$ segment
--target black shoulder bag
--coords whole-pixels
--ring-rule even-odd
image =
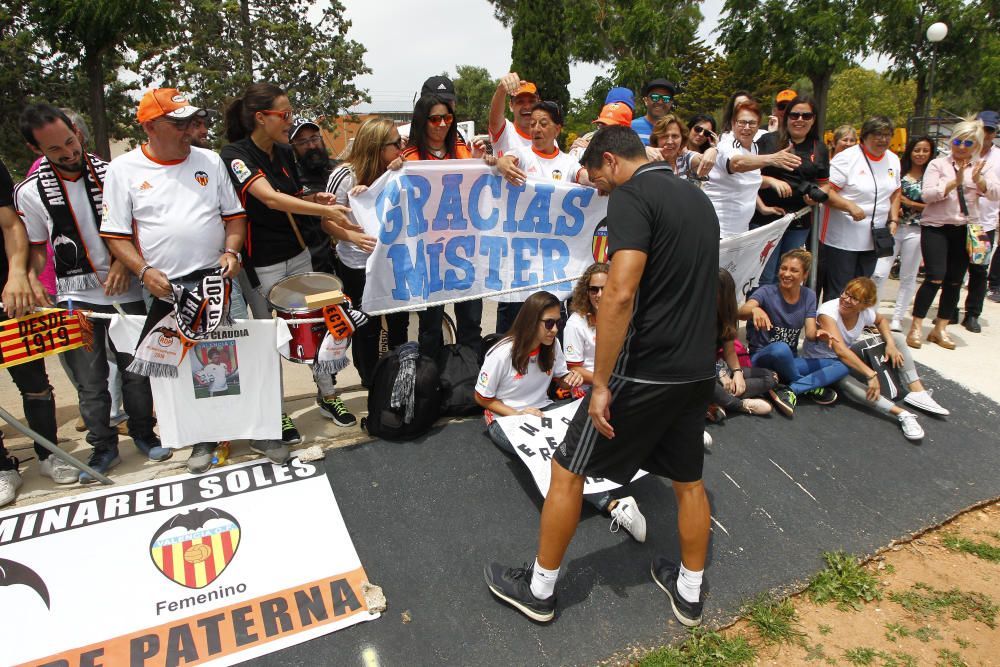
[[[895,248],[894,239],[887,226],[876,228],[874,224],[877,201],[877,180],[872,166],[862,147],[862,152],[873,178],[875,189],[872,215],[870,221],[870,226],[874,249],[878,258],[882,258],[891,256],[895,254]]]

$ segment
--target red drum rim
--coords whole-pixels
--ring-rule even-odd
[[[284,277],[274,284],[268,292],[267,301],[269,308],[282,313],[295,314],[303,314],[315,312],[318,308],[306,306],[304,300],[304,296],[343,289],[343,282],[334,275],[320,272],[307,272]]]

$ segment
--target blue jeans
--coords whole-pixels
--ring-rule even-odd
[[[780,379],[797,395],[810,390],[830,386],[849,374],[849,368],[837,359],[807,359],[795,356],[787,343],[778,341],[770,344],[750,355],[753,365],[770,369],[778,373]]]
[[[762,272],[758,283],[759,285],[774,284],[777,282],[777,276],[781,256],[787,252],[797,248],[803,247],[807,241],[810,229],[787,229],[781,238],[778,245],[770,256]]]

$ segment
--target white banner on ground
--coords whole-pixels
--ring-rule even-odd
[[[561,442],[583,398],[566,405],[546,411],[543,418],[532,415],[518,415],[497,418],[499,423],[522,461],[529,469],[539,490],[543,496],[547,495],[551,477],[551,457]],[[584,494],[606,492],[621,487],[617,483],[601,478],[586,477]],[[649,473],[640,469],[632,479],[633,482]]]
[[[479,160],[405,162],[402,170],[386,172],[368,191],[351,199],[352,211],[367,233],[379,239],[369,260],[363,302],[368,312],[477,295],[578,276],[594,261],[595,227],[606,217],[607,197],[600,197],[595,189],[568,182],[530,179],[525,185],[516,188]],[[569,282],[545,287],[561,298],[569,297],[573,284]],[[527,289],[509,296],[497,296],[496,300],[522,301],[535,290]]]
[[[368,612],[361,586],[367,579],[322,466],[293,459],[281,467],[263,461],[222,467],[202,476],[183,475],[100,491],[0,513],[0,608],[6,611],[0,624],[1,663],[40,666],[115,665],[233,665],[379,616]]]
[[[720,244],[720,268],[725,268],[732,274],[737,290],[737,303],[742,304],[757,285],[762,271],[768,259],[778,246],[781,238],[793,218],[791,213],[775,221],[754,230],[722,240]]]

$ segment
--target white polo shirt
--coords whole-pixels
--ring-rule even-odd
[[[539,153],[533,146],[528,146],[514,149],[503,153],[503,155],[517,156],[520,169],[530,177],[569,182],[577,182],[581,166],[578,160],[572,156],[559,150],[558,147],[550,154]]]
[[[552,403],[547,394],[549,385],[553,378],[560,378],[568,373],[568,368],[558,339],[553,342],[555,355],[552,370],[546,373],[537,368],[538,350],[534,351],[529,357],[526,374],[522,375],[512,367],[512,338],[506,338],[494,346],[486,356],[475,387],[476,393],[487,399],[497,398],[516,411],[529,407],[542,408]],[[488,424],[493,421],[493,413],[487,409],[484,413]]]
[[[871,232],[873,210],[875,227],[885,227],[890,213],[892,194],[901,187],[900,160],[894,153],[888,150],[879,158],[865,155],[861,143],[839,152],[831,161],[829,183],[845,198],[859,206],[865,212],[865,219],[856,221],[846,212],[826,206],[819,239],[826,245],[848,251],[865,251],[874,249]]]
[[[106,281],[111,261],[111,254],[99,234],[99,223],[90,204],[87,192],[87,180],[81,172],[76,180],[71,181],[58,175],[66,194],[89,260],[102,284]],[[32,245],[45,245],[51,241],[53,222],[38,189],[37,170],[15,189],[15,206],[25,225],[29,241]],[[127,293],[107,297],[103,287],[62,291],[58,295],[58,301],[63,302],[68,300],[110,306],[113,302],[126,303],[142,300],[142,293],[137,280],[131,275]],[[61,236],[56,238],[53,251],[58,254],[63,243],[74,244],[71,239]]]
[[[499,155],[513,150],[519,148],[531,148],[532,142],[530,136],[521,133],[511,121],[505,118],[503,127],[497,135],[490,133],[490,139],[493,146],[494,155]]]
[[[565,345],[565,357],[568,366],[581,366],[589,371],[593,371],[595,366],[596,340],[596,328],[589,325],[586,318],[578,313],[572,313],[567,321],[563,336],[563,341]]]
[[[750,221],[755,211],[757,194],[762,182],[760,169],[739,173],[730,172],[729,167],[730,160],[737,155],[758,155],[757,143],[752,143],[750,149],[745,149],[733,134],[725,134],[718,143],[716,160],[709,175],[709,180],[704,183],[702,189],[710,199],[719,219],[721,238],[727,238],[748,231]]]
[[[174,279],[216,266],[225,247],[225,221],[245,214],[221,159],[212,151],[193,147],[185,160],[166,162],[158,161],[146,154],[145,145],[112,160],[105,175],[104,212],[100,233],[107,238],[135,238],[140,252],[147,263]]]

